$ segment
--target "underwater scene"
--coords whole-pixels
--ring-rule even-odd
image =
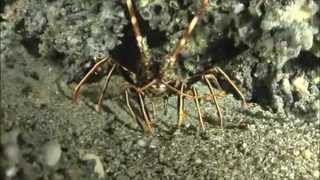
[[[82,180],[109,179],[124,180],[179,179],[183,180],[204,179],[300,179],[320,179],[320,0],[93,0],[1,0],[0,5],[0,87],[1,102],[0,119],[0,180]]]

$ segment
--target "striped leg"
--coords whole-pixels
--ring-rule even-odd
[[[213,103],[215,104],[218,114],[220,121],[220,127],[223,128],[223,119],[220,107],[218,103],[217,99],[213,90],[213,87],[209,79],[214,79],[216,78],[212,75],[204,75],[203,78],[208,86],[210,91],[211,97],[212,95]]]
[[[184,85],[183,83],[181,84],[180,93],[178,99],[179,99],[178,106],[178,129],[181,126],[184,121],[184,115],[185,117],[184,110],[184,99],[183,95],[184,89]]]
[[[246,108],[248,106],[246,102],[246,100],[244,96],[239,89],[233,82],[230,78],[221,68],[217,67],[213,69],[215,70],[214,71],[218,72],[219,73],[224,77],[226,78],[226,79],[229,83],[231,85],[241,98],[242,100],[242,105]]]
[[[128,93],[129,89],[130,88],[126,88],[125,91],[126,104],[129,110],[129,113],[130,111],[132,117],[136,120],[139,125],[144,131],[145,133],[149,130],[147,130],[145,125],[143,124],[145,123],[140,121],[140,120],[136,115],[130,104],[129,95]]]
[[[147,51],[147,45],[145,42],[143,37],[142,37],[139,25],[135,11],[133,5],[132,0],[126,0],[126,5],[129,13],[130,19],[134,33],[141,56],[141,60],[144,67],[148,67],[149,62],[146,51]]]
[[[152,132],[152,128],[151,121],[149,117],[149,114],[147,110],[145,105],[144,100],[140,92],[137,91],[138,96],[141,110],[142,114],[144,118],[144,133],[146,134],[150,134]]]
[[[87,80],[95,71],[96,69],[104,63],[111,60],[111,58],[109,57],[105,57],[107,58],[104,58],[96,63],[85,76],[82,80],[78,83],[73,92],[73,98],[74,102],[77,102],[79,97],[80,91],[80,90],[82,86]]]
[[[183,34],[181,38],[176,45],[175,49],[174,50],[170,55],[168,60],[170,61],[169,64],[172,65],[175,63],[178,54],[179,54],[186,44],[188,39],[189,39],[191,34],[197,23],[204,13],[208,6],[208,0],[202,0],[202,3],[200,8],[196,11],[195,15],[188,25]]]
[[[96,108],[96,112],[97,111],[99,112],[101,108],[101,104],[103,99],[103,97],[108,87],[108,85],[109,83],[113,72],[117,66],[117,64],[113,64],[106,77],[106,79],[104,85],[104,86],[100,95],[98,101]]]
[[[199,122],[202,130],[205,130],[205,128],[203,120],[201,111],[199,102],[198,93],[196,89],[196,88],[193,87],[193,89],[192,87],[193,93],[195,97],[195,102],[198,115],[199,119]]]

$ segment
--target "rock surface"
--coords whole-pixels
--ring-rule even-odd
[[[48,1],[28,0],[6,0],[1,3],[0,35],[1,65],[1,132],[0,179],[100,179],[182,179],[319,179],[320,99],[319,93],[320,85],[320,37],[319,28],[320,21],[319,2],[311,0],[284,0],[210,1],[208,11],[195,30],[190,42],[180,57],[184,73],[191,74],[198,70],[217,65],[226,71],[245,95],[249,103],[249,108],[242,107],[240,100],[223,78],[217,77],[227,95],[218,98],[224,120],[224,128],[220,129],[220,122],[214,105],[209,101],[201,101],[200,106],[204,116],[205,131],[201,130],[194,101],[185,100],[185,124],[177,130],[177,96],[146,98],[146,103],[155,126],[153,134],[145,135],[127,108],[122,84],[126,80],[120,75],[115,75],[112,79],[100,113],[95,112],[95,104],[103,82],[96,78],[94,83],[83,86],[80,101],[77,105],[72,100],[72,91],[74,84],[67,83],[80,78],[75,76],[81,67],[99,53],[116,57],[121,61],[131,59],[135,63],[131,28],[123,4],[115,1],[60,0]],[[152,1],[140,0],[134,1],[142,28],[155,59],[165,54],[174,46],[193,11],[199,6],[199,2],[195,1],[158,0]],[[200,93],[208,92],[206,85],[199,82],[194,85]],[[136,110],[140,110],[133,93],[129,93],[132,106]],[[79,152],[96,156],[93,160],[83,159]],[[300,18],[290,16],[292,12],[300,13]],[[51,152],[56,155],[50,157]]]

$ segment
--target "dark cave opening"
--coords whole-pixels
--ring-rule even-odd
[[[284,65],[283,70],[286,72],[294,71],[297,72],[300,68],[300,70],[302,69],[306,71],[311,70],[317,67],[320,68],[320,62],[319,58],[315,56],[315,55],[308,51],[301,51],[298,57],[290,60]]]
[[[135,37],[132,26],[131,22],[128,22],[128,25],[124,28],[123,33],[124,31],[124,35],[121,39],[122,44],[118,46],[113,50],[112,50],[111,54],[114,59],[122,65],[126,67],[130,70],[136,73],[139,69],[139,64],[140,54]],[[137,11],[136,14],[138,21],[141,33],[142,36],[147,39],[147,44],[149,48],[149,50],[163,46],[167,40],[166,33],[158,30],[153,30],[150,26],[148,21],[144,20],[143,19]],[[127,11],[126,12],[126,17],[130,17]],[[161,9],[159,9],[155,8],[155,11],[161,11]],[[150,58],[154,58],[152,53]]]
[[[227,64],[235,58],[233,57],[235,57],[240,54],[247,49],[248,49],[248,46],[244,44],[243,43],[237,46],[235,46],[235,42],[233,39],[225,37],[222,37],[218,39],[210,44],[209,43],[208,49],[207,49],[205,54],[207,54],[211,57],[212,57],[214,64],[217,64],[221,66],[222,67]]]

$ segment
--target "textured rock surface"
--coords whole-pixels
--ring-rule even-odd
[[[103,110],[100,114],[94,111],[95,102],[103,83],[97,77],[96,82],[83,88],[79,105],[72,103],[71,97],[73,85],[66,82],[72,80],[80,67],[99,53],[111,55],[124,64],[136,63],[135,43],[131,27],[128,23],[127,14],[121,1],[59,0],[40,1],[36,0],[6,0],[0,2],[1,95],[1,154],[0,177],[35,179],[83,179],[103,177],[107,179],[216,179],[220,177],[243,179],[315,179],[319,178],[319,154],[320,124],[319,120],[320,60],[320,19],[319,2],[312,0],[240,0],[224,1],[210,0],[208,10],[197,26],[189,43],[179,58],[179,66],[184,74],[190,75],[199,70],[217,65],[226,71],[240,88],[250,103],[249,109],[243,108],[232,90],[222,77],[218,77],[221,85],[228,95],[218,99],[219,103],[223,110],[225,129],[220,129],[216,110],[210,102],[201,101],[201,106],[204,116],[206,131],[202,132],[199,127],[196,109],[193,101],[185,101],[186,117],[185,125],[180,129],[176,129],[177,113],[176,106],[177,98],[173,96],[158,98],[150,97],[146,99],[155,126],[155,132],[149,136],[144,136],[140,128],[131,116],[126,106],[121,85],[125,80],[119,75],[114,76],[104,102]],[[161,58],[173,48],[200,1],[154,0],[134,0],[141,27],[155,60]],[[46,148],[51,141],[61,148],[61,153],[52,166],[48,166]],[[92,154],[101,161],[99,174],[94,173],[97,166],[96,160],[83,160],[83,154]],[[200,82],[195,85],[200,92],[207,92],[207,87]],[[131,104],[137,104],[135,98],[131,98]]]

